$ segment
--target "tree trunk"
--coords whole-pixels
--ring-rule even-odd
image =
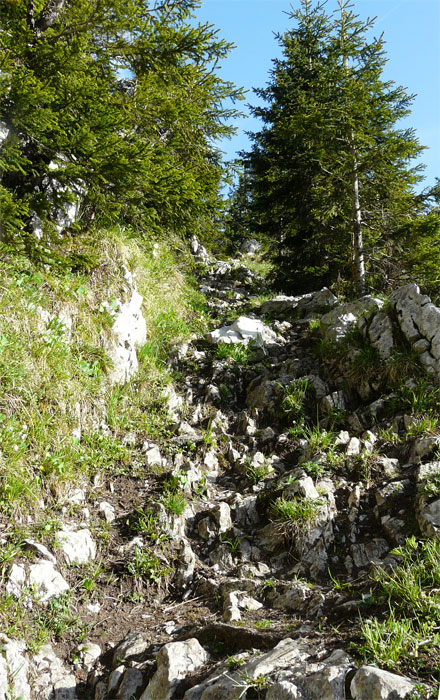
[[[352,248],[354,275],[354,280],[357,294],[360,296],[364,295],[366,290],[364,257],[363,246],[362,220],[362,216],[359,193],[358,163],[353,131],[350,132],[350,147],[352,158],[352,170],[351,174],[353,217],[352,242]]]

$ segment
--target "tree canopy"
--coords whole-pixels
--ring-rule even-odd
[[[5,243],[35,251],[40,236],[40,249],[51,236],[56,238],[69,222],[64,214],[80,200],[79,218],[71,231],[88,226],[96,217],[107,222],[128,221],[140,231],[172,230],[183,236],[208,228],[219,203],[218,192],[223,166],[214,140],[231,132],[228,120],[234,112],[223,107],[224,99],[241,97],[233,84],[221,80],[216,73],[216,63],[227,55],[231,46],[219,37],[213,26],[195,24],[192,14],[199,0],[148,1],[144,0],[8,0],[0,4],[0,162],[1,240]]]

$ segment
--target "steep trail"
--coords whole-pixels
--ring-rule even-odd
[[[440,441],[438,433],[419,431],[420,416],[401,400],[418,390],[415,379],[405,379],[400,400],[383,367],[396,369],[395,360],[379,362],[366,337],[382,348],[395,342],[399,332],[393,315],[393,337],[379,302],[368,297],[344,308],[328,289],[300,297],[262,300],[265,284],[240,261],[215,262],[199,247],[200,289],[206,296],[216,330],[175,348],[170,360],[176,384],[168,392],[169,427],[166,441],[133,442],[138,458],[118,476],[96,480],[86,499],[93,516],[110,514],[107,530],[101,528],[101,573],[95,573],[99,597],[81,597],[72,585],[77,614],[88,626],[86,639],[42,648],[29,659],[19,646],[16,667],[28,663],[31,686],[10,681],[16,695],[43,700],[109,699],[126,700],[252,700],[362,700],[431,697],[428,690],[418,697],[415,681],[429,681],[435,670],[438,648],[434,643],[430,654],[421,640],[418,652],[384,671],[362,664],[358,645],[364,644],[360,618],[386,615],[386,596],[379,597],[372,576],[379,566],[391,572],[398,561],[392,550],[412,535],[434,535],[435,520],[419,487],[425,477],[440,472],[436,456]],[[369,649],[364,658],[384,667]],[[6,656],[11,654],[11,643],[5,640]],[[408,676],[389,674],[391,669]]]

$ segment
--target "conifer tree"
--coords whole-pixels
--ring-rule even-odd
[[[79,197],[82,203],[78,229],[88,225],[95,217],[108,222],[124,220],[138,227],[139,232],[172,230],[182,235],[206,228],[218,204],[218,186],[223,173],[219,154],[213,143],[231,130],[224,120],[230,113],[221,106],[226,97],[239,97],[233,85],[222,81],[212,68],[231,49],[210,25],[196,25],[190,20],[199,0],[178,0],[146,2],[142,0],[71,0],[16,0],[0,3],[0,157],[1,239],[19,248],[24,244],[31,251],[39,245],[34,235],[36,221],[41,221],[42,237],[40,254],[53,233],[57,233],[59,214]]]
[[[300,8],[292,12],[295,27],[279,37],[283,50],[283,58],[275,61],[269,86],[257,92],[269,105],[253,109],[263,119],[264,127],[254,137],[254,147],[247,157],[252,175],[253,207],[256,226],[272,239],[279,270],[277,276],[282,285],[303,289],[334,281],[337,276],[352,280],[355,291],[361,295],[365,290],[364,246],[370,262],[391,232],[400,226],[411,209],[412,187],[418,179],[418,168],[410,168],[410,161],[418,155],[421,149],[412,129],[399,129],[398,121],[408,114],[412,99],[403,88],[383,79],[382,73],[386,62],[383,37],[370,39],[368,33],[374,22],[361,20],[353,12],[347,0],[338,0],[339,11],[332,16],[327,14],[321,5],[301,0]]]

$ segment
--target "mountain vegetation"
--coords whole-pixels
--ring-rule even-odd
[[[218,64],[232,48],[212,26],[195,22],[196,0],[3,0],[0,5],[0,698],[45,700],[204,698],[277,700],[282,697],[435,700],[440,682],[440,313],[440,185],[419,193],[422,148],[413,130],[402,125],[414,98],[382,76],[386,60],[383,37],[372,38],[373,22],[360,20],[346,0],[332,16],[320,2],[298,0],[266,88],[256,90],[264,104],[252,109],[263,125],[240,160],[236,185],[227,203],[222,188],[232,177],[217,142],[229,134],[241,90],[219,77]]]

